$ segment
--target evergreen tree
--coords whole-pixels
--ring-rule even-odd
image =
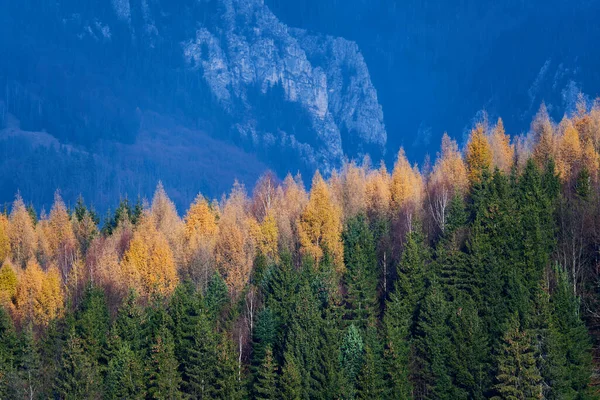
[[[102,368],[105,368],[107,362],[105,358],[107,339],[110,325],[108,308],[103,290],[97,287],[87,286],[80,309],[76,314],[76,320],[75,327],[77,335],[80,339],[84,350],[88,356]]]
[[[0,307],[0,398],[9,398],[11,383],[14,378],[15,366],[15,354],[18,344],[18,339],[11,318],[3,307]]]
[[[204,399],[214,398],[216,395],[215,379],[218,359],[217,354],[218,341],[214,329],[214,325],[205,312],[201,312],[194,328],[193,342],[187,350],[189,360],[185,366],[185,375],[188,379],[183,383],[186,393],[195,398]]]
[[[61,356],[60,368],[55,380],[54,391],[56,396],[63,399],[98,399],[102,397],[102,380],[98,365],[92,357],[85,352],[83,340],[76,335],[74,331],[70,331]]]
[[[346,302],[349,309],[349,319],[355,322],[359,327],[364,328],[369,323],[373,323],[377,313],[378,298],[377,300],[378,266],[374,239],[365,216],[359,215],[348,222],[342,236],[344,244],[344,259],[346,266],[344,277],[347,287]]]
[[[498,382],[495,386],[495,390],[497,394],[493,399],[540,399],[542,396],[541,376],[536,363],[534,352],[531,343],[531,339],[527,332],[522,330],[516,313],[509,320],[508,327],[503,339],[502,351],[497,358],[497,367],[498,373],[496,378]]]
[[[114,345],[115,349],[108,363],[106,381],[105,398],[110,399],[144,399],[146,395],[146,389],[144,379],[144,375],[143,364],[138,354],[131,349],[130,344],[117,338],[118,344]]]
[[[174,345],[172,335],[166,326],[162,325],[158,330],[149,349],[150,353],[146,361],[145,374],[145,380],[147,387],[147,397],[153,399],[177,399],[181,397],[180,390],[179,392],[181,379],[178,370],[178,363],[174,353]]]
[[[300,400],[302,397],[302,378],[297,364],[293,355],[289,353],[284,353],[284,365],[283,367],[280,381],[281,397],[286,400]]]
[[[343,375],[345,386],[346,397],[351,398],[355,397],[356,391],[357,377],[361,370],[364,362],[364,342],[356,326],[352,324],[348,328],[342,341],[340,355],[340,367],[343,373]]]
[[[383,383],[381,380],[381,376],[377,364],[377,356],[368,344],[365,346],[364,361],[362,367],[357,379],[357,389],[356,398],[360,400],[375,399],[382,398],[383,392]]]
[[[276,383],[276,369],[271,348],[267,346],[262,364],[258,370],[253,389],[254,394],[252,398],[259,400],[270,400],[279,398]]]

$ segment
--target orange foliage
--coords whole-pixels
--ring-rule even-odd
[[[342,216],[340,207],[334,201],[328,187],[317,170],[314,176],[309,200],[306,207],[297,222],[299,239],[302,253],[315,259],[317,266],[318,266],[326,251],[331,257],[334,265],[337,271],[341,273],[344,269],[343,258],[343,245],[341,240],[342,224],[341,220]]]
[[[76,258],[77,247],[77,243],[70,218],[65,205],[58,191],[56,191],[54,199],[54,203],[49,216],[48,223],[43,225],[49,248],[49,253],[51,261],[57,264],[62,274],[63,280],[67,280],[69,273]]]
[[[478,124],[471,131],[465,154],[465,158],[467,166],[469,182],[472,184],[480,180],[484,171],[490,171],[492,165],[493,157],[491,148],[487,138],[484,132],[484,127],[482,124]]]
[[[293,178],[289,173],[282,184],[277,190],[274,208],[274,216],[277,222],[278,233],[280,245],[290,251],[296,249],[298,240],[296,232],[296,222],[308,201],[308,196],[305,190],[301,179],[299,175]]]
[[[185,218],[185,263],[189,277],[193,280],[201,283],[204,287],[207,283],[212,271],[214,249],[218,232],[218,209],[210,205],[205,198],[199,195],[191,206]]]
[[[542,104],[532,123],[531,128],[534,135],[534,138],[537,142],[533,151],[533,157],[539,167],[543,167],[550,158],[556,159],[556,142],[554,133],[554,129],[550,120],[545,104]]]

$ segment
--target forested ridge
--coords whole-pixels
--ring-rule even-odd
[[[507,135],[501,120],[476,123],[463,150],[445,134],[438,155],[419,168],[409,162],[401,148],[392,172],[367,159],[349,162],[325,180],[317,171],[307,192],[301,177],[289,175],[282,181],[267,171],[250,194],[238,183],[219,201],[198,196],[182,218],[160,183],[151,202],[121,200],[119,207],[101,220],[81,198],[73,208],[66,206],[58,191],[51,211],[40,215],[19,196],[0,218],[0,398],[113,399],[220,399],[575,399],[598,398],[597,350],[600,339],[600,202],[600,102],[589,105],[581,98],[576,112],[555,124],[542,105],[527,135]]]

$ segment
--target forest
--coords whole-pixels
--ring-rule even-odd
[[[67,206],[57,190],[51,211],[38,213],[19,194],[0,216],[0,398],[29,399],[480,399],[600,399],[598,347],[600,340],[600,100],[588,105],[581,96],[576,112],[555,123],[542,104],[527,134],[507,135],[501,119],[476,123],[463,149],[445,134],[439,152],[420,166],[410,163],[401,148],[392,171],[367,159],[349,162],[326,178],[316,172],[307,191],[300,175],[280,179],[267,171],[250,192],[237,183],[222,199],[211,200],[199,195],[182,217],[160,183],[151,201],[121,199],[118,207],[101,219],[81,197],[73,207]]]

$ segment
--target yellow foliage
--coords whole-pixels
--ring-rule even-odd
[[[215,257],[217,265],[230,291],[234,297],[241,293],[249,280],[256,249],[254,239],[252,235],[252,218],[248,216],[247,211],[248,201],[243,186],[236,183],[231,194],[225,203],[219,225],[219,233],[215,249]]]
[[[153,294],[168,295],[173,291],[178,282],[177,272],[173,254],[166,239],[162,233],[157,230],[151,217],[144,215],[137,228],[121,263],[122,277],[127,286],[135,288],[143,296],[152,296]]]
[[[556,159],[556,141],[553,127],[547,112],[545,104],[542,104],[532,123],[532,129],[535,139],[537,142],[533,151],[533,157],[540,168],[544,167],[549,158]]]
[[[384,164],[382,161],[380,168],[369,173],[367,177],[366,188],[366,200],[368,213],[373,218],[383,218],[388,215],[391,200],[390,177]]]
[[[185,236],[188,242],[192,242],[196,240],[212,238],[218,233],[218,215],[216,211],[212,209],[209,203],[202,195],[198,195],[185,216]]]
[[[70,218],[65,205],[58,191],[55,194],[54,203],[49,216],[48,223],[43,226],[47,228],[46,235],[48,243],[51,261],[57,264],[65,280],[68,280],[68,275],[76,258],[77,247],[77,243]]]
[[[392,171],[391,186],[391,204],[393,212],[397,212],[408,207],[414,210],[420,208],[423,199],[424,185],[422,177],[417,167],[411,167],[403,149],[401,148],[398,154],[397,160]]]
[[[559,140],[558,156],[556,162],[558,171],[563,180],[569,181],[572,177],[572,172],[576,169],[577,165],[581,159],[582,154],[582,150],[578,131],[575,128],[572,123],[568,118],[564,118],[560,123],[559,130],[561,133]]]
[[[6,260],[0,269],[0,306],[3,306],[9,310],[12,306],[13,302],[17,293],[17,289],[18,281],[16,272],[10,261]]]
[[[37,247],[37,239],[35,229],[31,218],[20,195],[17,195],[12,207],[12,210],[9,219],[9,235],[12,259],[19,266],[23,267],[30,258],[34,257]]]
[[[154,223],[156,228],[167,240],[173,253],[175,260],[180,264],[183,257],[183,247],[184,225],[178,214],[174,203],[169,199],[161,182],[159,182],[153,197],[150,211],[150,215]]]
[[[317,266],[322,259],[326,251],[331,256],[336,270],[341,273],[344,269],[343,256],[343,245],[341,239],[342,226],[341,217],[341,211],[339,207],[333,200],[328,187],[317,170],[313,180],[309,201],[298,221],[298,234],[302,253],[315,259]]]
[[[367,193],[366,189],[367,179],[367,171],[365,167],[360,167],[353,161],[349,163],[345,163],[342,169],[342,190],[341,205],[343,208],[344,221],[366,211],[367,203]]]
[[[45,326],[52,320],[61,316],[64,308],[64,299],[60,274],[57,268],[53,267],[46,272],[43,271],[35,260],[31,259],[27,264],[25,269],[21,274],[17,288],[16,303],[17,311],[21,321],[30,321],[37,325]]]
[[[598,174],[600,167],[600,157],[598,153],[595,149],[591,141],[587,141],[584,146],[583,150],[582,159],[582,163],[589,173],[592,180],[596,182],[598,178]]]
[[[449,137],[445,132],[442,139],[442,145],[441,152],[438,156],[432,173],[431,180],[434,185],[440,187],[449,192],[457,191],[464,194],[468,186],[467,168],[464,162],[456,142]]]
[[[9,223],[8,219],[5,214],[0,214],[0,262],[4,261],[10,254],[10,248],[9,227]]]
[[[277,222],[279,240],[282,247],[291,250],[295,249],[297,244],[296,222],[305,206],[308,201],[308,196],[304,188],[301,180],[298,175],[295,180],[289,173],[282,184],[277,190],[275,197],[275,202],[273,208],[275,218]]]
[[[259,252],[270,260],[274,261],[278,261],[278,231],[277,222],[272,212],[269,212],[264,219],[262,223],[259,224],[256,220],[252,219],[250,220],[251,232],[257,246]]]
[[[487,138],[484,132],[484,128],[482,124],[477,124],[475,128],[472,129],[469,140],[467,144],[465,157],[468,171],[468,177],[471,184],[480,181],[481,178],[484,171],[491,169],[492,163],[492,151]]]
[[[499,118],[496,126],[495,126],[489,139],[493,157],[493,165],[501,171],[507,174],[509,173],[514,163],[515,151],[514,147],[510,142],[510,137],[505,132],[503,122],[501,118]]]

